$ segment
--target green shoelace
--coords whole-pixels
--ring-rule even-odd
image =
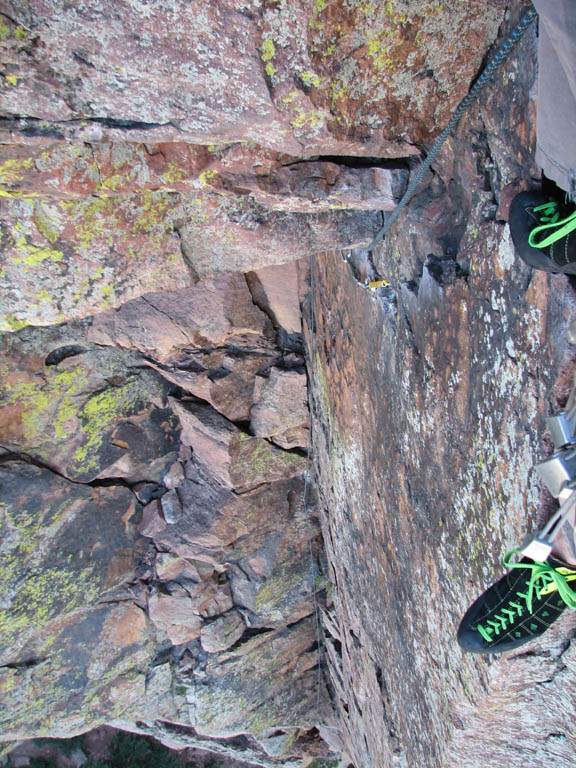
[[[571,232],[576,230],[576,210],[567,217],[561,220],[560,215],[559,207],[556,202],[552,201],[533,208],[534,213],[540,213],[540,219],[543,223],[533,228],[530,233],[528,240],[531,247],[540,248],[545,248],[557,241]],[[537,239],[540,234],[543,239]]]
[[[530,563],[516,562],[511,562],[511,558],[521,550],[513,549],[505,557],[503,562],[506,567],[512,569],[518,568],[527,569],[532,572],[527,583],[527,592],[516,592],[517,601],[509,601],[507,607],[503,607],[492,619],[488,619],[485,626],[477,625],[478,631],[486,641],[490,642],[517,619],[522,617],[523,613],[531,614],[534,595],[538,598],[556,591],[564,602],[569,608],[576,609],[576,594],[567,583],[576,580],[576,571],[565,567],[554,568],[548,564],[536,561]]]

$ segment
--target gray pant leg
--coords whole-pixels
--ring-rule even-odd
[[[539,16],[537,134],[536,162],[543,170],[544,174],[564,190],[572,193],[576,192],[574,173],[576,169],[576,0],[533,0]]]

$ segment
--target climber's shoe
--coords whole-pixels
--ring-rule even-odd
[[[523,261],[534,268],[556,273],[576,274],[576,210],[573,204],[564,204],[546,194],[538,192],[522,192],[513,199],[510,209],[509,223],[511,235],[516,249]]]
[[[510,570],[507,574],[485,591],[470,607],[461,621],[457,637],[459,645],[466,651],[477,653],[496,653],[513,649],[542,635],[567,607],[576,609],[576,593],[568,583],[576,580],[576,569],[550,557],[544,563],[524,557],[520,562],[511,562],[512,556],[521,550],[515,549],[508,553],[503,562]]]

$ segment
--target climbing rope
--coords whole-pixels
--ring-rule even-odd
[[[526,30],[537,17],[537,12],[532,4],[529,9],[525,12],[517,26],[495,54],[463,100],[456,109],[449,123],[438,137],[430,152],[421,165],[408,187],[403,197],[387,219],[385,215],[385,223],[368,248],[368,252],[372,252],[376,245],[387,235],[398,216],[409,200],[425,174],[438,154],[441,147],[458,123],[464,112],[474,101],[480,91],[486,84],[494,73],[502,64],[518,42]]]

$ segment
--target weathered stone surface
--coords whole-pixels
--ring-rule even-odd
[[[161,406],[167,390],[166,382],[155,372],[143,370],[139,357],[101,348],[86,341],[86,323],[62,327],[30,329],[0,336],[0,372],[4,387],[0,395],[0,444],[11,452],[23,452],[47,464],[71,479],[85,482],[100,477],[124,477],[131,482],[147,481],[158,482],[176,457],[177,423],[170,411]]]
[[[262,311],[253,304],[249,290],[242,275],[231,274],[215,279],[203,280],[195,285],[177,292],[167,291],[150,294],[126,303],[116,311],[103,313],[95,317],[88,332],[89,339],[99,344],[111,345],[136,350],[158,362],[165,363],[178,356],[179,350],[216,346],[235,345],[244,347],[257,346],[266,331],[268,320]]]
[[[574,368],[574,349],[565,333],[576,312],[574,290],[566,278],[529,270],[515,255],[506,225],[494,220],[501,193],[499,179],[516,173],[518,183],[530,184],[531,147],[505,141],[506,121],[488,142],[478,140],[485,127],[475,111],[440,156],[433,188],[424,187],[375,256],[375,270],[391,282],[391,288],[371,292],[354,280],[338,252],[316,260],[316,331],[313,350],[314,452],[324,510],[323,529],[334,585],[334,608],[327,620],[329,664],[347,746],[356,765],[453,767],[557,765],[567,768],[574,762],[573,722],[575,709],[571,638],[576,617],[568,613],[540,641],[499,657],[486,658],[462,653],[456,642],[457,625],[469,604],[502,573],[502,556],[540,522],[550,504],[531,467],[547,453],[543,418],[564,404]],[[513,113],[519,120],[519,136],[530,137],[528,98],[533,75],[531,36],[480,106],[479,115]]]
[[[212,568],[202,568],[202,562],[196,565],[189,561],[176,555],[168,553],[161,552],[156,556],[155,563],[156,572],[160,581],[167,581],[176,580],[183,578],[199,583],[202,579],[212,575]]]
[[[0,669],[0,719],[3,739],[19,740],[32,733],[38,736],[68,737],[100,725],[107,720],[139,717],[145,700],[146,668],[153,658],[154,646],[148,631],[148,621],[144,612],[131,602],[96,606],[53,620]],[[17,664],[20,659],[30,663]]]
[[[114,605],[99,604],[119,586],[132,579],[143,550],[136,533],[137,509],[133,495],[125,488],[92,488],[69,482],[49,471],[15,460],[0,465],[2,550],[0,628],[0,717],[3,738],[22,739],[27,733],[71,735],[121,713],[136,712],[144,689],[144,667],[154,652],[144,612],[130,601]]]
[[[158,628],[166,632],[171,642],[176,645],[189,642],[199,636],[202,624],[202,620],[199,614],[194,612],[197,606],[187,591],[174,585],[175,594],[158,594],[150,596],[149,605],[149,614],[151,619]]]
[[[184,479],[184,467],[181,461],[176,461],[170,468],[163,478],[163,485],[171,491],[180,485]]]
[[[175,490],[170,490],[165,494],[164,494],[160,502],[162,512],[162,516],[168,524],[175,524],[182,516],[182,506],[178,495]]]
[[[534,526],[541,493],[531,467],[543,454],[543,417],[547,412],[544,393],[550,390],[568,350],[561,334],[568,313],[574,315],[573,296],[565,278],[555,278],[550,289],[543,274],[532,275],[515,261],[506,233],[491,241],[491,224],[478,224],[478,238],[472,240],[470,278],[439,287],[426,268],[416,295],[404,289],[398,293],[398,319],[389,315],[363,288],[353,285],[335,256],[319,266],[322,292],[315,317],[327,317],[322,310],[337,300],[347,333],[354,339],[353,359],[344,332],[321,321],[318,338],[336,339],[315,373],[317,405],[324,426],[315,448],[326,506],[325,539],[333,568],[342,658],[332,655],[333,679],[340,695],[347,745],[357,765],[378,757],[381,765],[479,765],[479,754],[520,767],[535,749],[545,759],[552,754],[542,731],[535,729],[521,754],[511,745],[510,722],[527,735],[532,725],[531,707],[552,707],[543,730],[568,733],[571,714],[553,715],[558,709],[537,701],[532,667],[523,666],[525,698],[514,694],[506,656],[495,666],[462,654],[454,640],[459,619],[470,602],[501,573],[500,558]],[[542,658],[537,658],[548,679],[560,649],[547,658],[552,636],[540,643]],[[561,676],[555,681],[553,697],[574,685]],[[498,697],[507,696],[508,715],[503,718]],[[564,638],[575,622],[572,615],[563,623]],[[355,416],[360,402],[366,410],[362,419]],[[488,669],[495,684],[486,691]],[[382,408],[381,389],[387,392],[386,408]],[[458,731],[465,722],[466,740]]]
[[[316,253],[332,247],[356,247],[368,244],[379,227],[382,215],[374,211],[358,212],[335,209],[324,213],[290,213],[279,211],[271,211],[248,196],[225,196],[221,194],[209,193],[183,199],[183,208],[176,222],[184,254],[190,267],[199,279],[232,271],[253,271],[272,264],[281,264],[306,257],[311,252]]]
[[[319,162],[307,161],[278,167],[266,175],[261,174],[239,175],[223,174],[219,180],[223,188],[239,194],[249,194],[262,205],[271,210],[313,213],[338,208],[350,210],[393,210],[405,190],[408,177],[408,169],[400,165],[384,167],[354,168],[332,162]]]
[[[378,213],[337,210],[316,214],[272,212],[247,197],[227,197],[214,193],[181,196],[175,193],[157,191],[106,197],[67,200],[33,199],[5,199],[0,218],[2,233],[2,272],[0,277],[5,299],[0,320],[0,330],[15,330],[26,325],[48,325],[110,309],[149,292],[186,287],[194,279],[257,269],[271,263],[284,263],[333,246],[350,247],[366,245],[376,232],[380,219]]]
[[[2,272],[0,285],[4,294],[0,330],[15,330],[26,325],[49,325],[117,306],[141,294],[165,288],[181,289],[190,283],[190,273],[182,254],[179,239],[174,232],[168,213],[173,204],[168,192],[145,192],[113,198],[87,198],[64,201],[52,201],[48,199],[3,199],[0,220],[2,231]]]
[[[242,492],[261,484],[295,476],[304,471],[305,462],[303,458],[280,450],[264,439],[253,437],[242,432],[230,422],[208,406],[191,402],[185,402],[170,398],[170,403],[182,425],[182,441],[191,447],[197,460],[205,466],[216,480],[224,485]]]
[[[3,605],[0,624],[1,664],[11,657],[20,658],[19,650],[32,635],[42,632],[51,621],[93,604],[108,590],[131,577],[137,564],[143,541],[136,535],[137,507],[133,495],[125,488],[94,488],[70,483],[52,472],[18,461],[8,461],[0,465],[2,496],[2,583]]]
[[[255,152],[242,144],[225,145],[219,148],[180,143],[146,144],[125,141],[89,143],[82,142],[58,143],[50,142],[25,146],[9,144],[0,146],[0,181],[3,191],[16,197],[41,196],[56,199],[67,199],[130,194],[139,191],[191,192],[213,184],[220,173],[245,174],[257,167],[260,173],[269,174],[279,163],[294,160],[263,149]]]
[[[190,579],[198,582],[197,570],[201,579],[225,577],[230,586],[233,602],[250,613],[249,626],[278,627],[296,622],[311,612],[311,594],[307,512],[301,506],[302,481],[298,478],[265,485],[239,497],[221,486],[216,485],[204,467],[187,467],[188,479],[177,489],[184,513],[176,524],[168,526],[155,536],[156,548],[173,554],[160,555],[162,564],[156,567],[161,579]],[[315,537],[315,525],[310,530]]]
[[[219,482],[231,488],[233,484],[230,475],[230,468],[231,462],[230,451],[233,441],[239,438],[241,433],[235,426],[208,406],[192,402],[181,401],[171,398],[169,402],[182,425],[182,441],[191,447],[195,456]]]
[[[127,591],[119,576],[107,593],[110,605],[77,605],[74,614],[46,617],[46,635],[33,634],[16,662],[0,670],[10,739],[29,732],[70,735],[103,718],[179,741],[231,735],[254,756],[265,766],[303,756],[296,729],[331,721],[317,701],[317,660],[306,515],[301,503],[303,461],[243,432],[255,398],[254,381],[289,365],[273,347],[271,329],[251,325],[232,343],[236,318],[220,342],[191,333],[186,292],[192,280],[290,262],[321,250],[366,245],[380,225],[380,213],[339,209],[391,205],[385,158],[407,157],[440,130],[469,86],[507,8],[507,3],[412,0],[225,4],[100,3],[88,10],[55,0],[35,0],[27,6],[9,0],[0,28],[3,57],[0,134],[14,144],[0,158],[2,213],[1,327],[11,331],[111,309],[150,291],[171,293],[148,306],[94,322],[97,343],[127,346],[128,371],[79,333],[30,359],[26,332],[8,352],[0,456],[21,451],[83,482],[119,476],[129,482],[158,481],[176,458],[161,448],[160,432],[175,433],[160,405],[167,388],[132,349],[166,378],[214,407],[178,403],[183,413],[204,408],[203,417],[187,425],[190,449],[179,452],[185,476],[167,479],[167,495],[149,504],[140,529],[154,539]],[[496,691],[522,685],[528,672],[546,681],[542,653],[511,668],[497,662],[482,705],[467,709],[462,689],[480,690],[488,669],[481,660],[462,660],[447,641],[448,626],[472,595],[454,588],[454,562],[475,588],[489,570],[457,525],[468,526],[499,550],[523,527],[505,516],[505,502],[536,493],[525,475],[540,436],[530,421],[543,406],[536,382],[551,383],[561,365],[562,345],[540,350],[536,313],[557,324],[567,293],[551,308],[544,279],[532,283],[511,263],[509,244],[490,217],[504,215],[506,200],[487,188],[526,183],[525,110],[482,101],[473,139],[459,135],[438,159],[434,184],[424,189],[371,268],[390,278],[392,289],[372,295],[350,282],[339,254],[321,275],[327,297],[318,300],[317,408],[323,415],[315,446],[330,449],[321,468],[329,552],[335,563],[337,620],[326,620],[339,642],[327,642],[336,700],[342,702],[343,729],[359,766],[439,765],[452,738],[454,766],[491,751],[488,737],[476,751],[458,737],[494,732],[495,713],[503,706],[528,743],[551,763],[553,752],[552,718],[531,729],[529,691],[519,705]],[[299,333],[297,317],[259,278],[252,297],[271,317],[279,336]],[[570,654],[559,646],[553,653],[551,692],[560,681],[569,687]],[[240,612],[251,632],[228,653],[219,649],[241,630]],[[519,124],[517,138],[498,131],[499,112]],[[499,88],[502,100],[525,76],[519,67]],[[486,418],[469,395],[481,388],[492,413]],[[455,488],[463,490],[458,512],[441,514]],[[496,763],[513,764],[502,729]],[[166,459],[142,474],[148,446]],[[451,595],[434,613],[421,593]],[[214,317],[221,296],[206,303],[205,315]],[[485,127],[497,137],[485,153]],[[114,392],[106,411],[91,408]],[[246,295],[241,306],[261,317]],[[167,638],[177,647],[166,664]],[[108,492],[79,485],[78,494]],[[93,464],[78,466],[80,448]],[[558,753],[566,765],[568,736]],[[421,655],[414,638],[429,638]],[[235,616],[232,634],[220,627]],[[158,489],[139,487],[148,500]],[[492,445],[479,464],[483,441]],[[392,614],[382,633],[382,612]],[[126,536],[136,522],[124,519]]]
[[[245,723],[249,723],[249,730],[263,737],[284,725],[309,728],[314,719],[310,717],[316,693],[317,675],[314,668],[317,662],[316,651],[308,652],[315,642],[315,633],[312,619],[306,619],[293,628],[270,631],[244,642],[238,652],[209,659],[206,668],[206,684],[188,688],[187,697],[193,724],[198,733],[219,734],[222,738],[245,730]],[[291,723],[285,724],[285,718],[288,710],[291,714]]]
[[[255,338],[255,346],[248,348],[236,345],[236,342],[242,343],[242,339],[234,339],[232,344],[228,347],[187,350],[171,365],[158,366],[150,362],[150,366],[161,373],[166,379],[193,395],[209,403],[220,413],[232,422],[249,422],[251,409],[253,402],[257,374],[265,373],[273,362],[279,357],[279,350],[273,346],[267,338]]]
[[[296,261],[281,265],[272,265],[246,275],[246,279],[254,301],[271,317],[276,327],[280,327],[288,334],[301,333],[302,328],[299,295],[298,272],[299,267]]]
[[[4,115],[23,119],[4,122],[4,141],[75,138],[88,142],[129,136],[134,141],[190,141],[194,143],[247,140],[295,155],[405,155],[407,142],[425,141],[442,126],[465,93],[502,18],[502,4],[480,1],[464,4],[455,0],[442,4],[420,0],[375,5],[359,2],[254,4],[212,3],[192,9],[180,0],[168,8],[159,3],[115,5],[112,14],[104,3],[93,14],[58,2],[37,1],[23,9],[16,0],[8,0],[2,38],[6,73],[0,105]]]
[[[270,210],[306,213],[316,213],[341,208],[351,210],[391,210],[404,191],[408,175],[407,167],[397,162],[382,162],[377,166],[355,167],[337,162],[316,162],[240,145],[227,146],[222,149],[180,143],[168,144],[136,144],[118,142],[96,144],[78,143],[37,146],[0,146],[0,182],[5,197],[72,199],[90,196],[107,198],[145,191],[187,193],[210,188],[234,195],[248,195]]]
[[[268,379],[262,383],[258,399],[251,410],[251,429],[257,437],[271,437],[274,442],[286,449],[297,447],[306,448],[308,444],[309,418],[308,414],[306,374],[293,370],[283,370],[272,368]]]
[[[200,637],[202,646],[206,651],[212,653],[226,650],[235,644],[242,636],[246,628],[246,625],[242,616],[238,611],[231,611],[224,614],[211,623],[203,626]]]
[[[140,534],[147,537],[152,537],[161,532],[166,526],[166,522],[162,515],[160,500],[156,499],[147,504],[144,508],[142,514],[142,518],[138,528]]]
[[[277,760],[265,756],[254,739],[243,737],[221,742],[197,735],[192,728],[167,722],[158,721],[156,725],[149,725],[141,721],[138,725],[120,729],[109,726],[101,726],[87,733],[79,735],[73,742],[47,739],[29,740],[12,749],[7,757],[6,768],[24,768],[33,759],[53,761],[64,766],[74,763],[75,767],[85,760],[109,762],[118,735],[123,741],[126,731],[134,740],[133,745],[142,759],[150,761],[150,756],[142,757],[153,736],[154,740],[154,761],[175,759],[175,751],[184,764],[191,764],[198,768],[278,768]],[[321,740],[311,735],[305,744],[306,755],[324,757],[326,753]],[[150,674],[151,682],[154,686],[158,675],[164,676],[169,665],[163,664],[153,668]],[[292,759],[283,760],[281,765],[291,768],[297,768],[302,761],[296,756],[293,743],[291,750],[294,754]],[[156,741],[166,746],[166,754],[158,753]],[[146,745],[139,743],[139,733],[146,740]]]
[[[230,447],[230,478],[233,485],[239,492],[245,492],[261,484],[297,476],[303,473],[305,469],[305,460],[301,455],[292,454],[277,448],[264,439],[241,434],[233,442]]]

